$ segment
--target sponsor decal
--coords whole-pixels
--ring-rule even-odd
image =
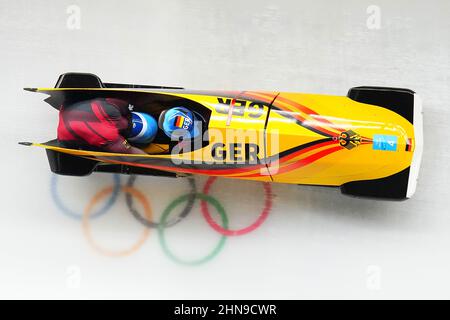
[[[397,151],[398,137],[393,135],[376,134],[373,138],[373,150],[390,151]]]
[[[218,102],[215,106],[215,110],[219,113],[224,114],[240,117],[248,116],[248,117],[257,119],[264,115],[264,107],[269,106],[264,103],[260,102],[252,102],[244,100],[217,97]]]

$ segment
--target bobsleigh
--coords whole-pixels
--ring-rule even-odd
[[[157,119],[162,112],[174,106],[183,106],[193,110],[202,125],[201,140],[191,144],[191,148],[174,152],[175,144],[162,134],[157,134],[154,143],[171,146],[165,152],[137,155],[110,153],[88,148],[64,148],[56,139],[43,143],[21,143],[46,149],[51,170],[56,174],[80,176],[98,172],[178,177],[196,174],[271,182],[339,187],[344,194],[358,196],[400,200],[409,198],[415,193],[423,147],[422,103],[418,95],[408,89],[377,87],[352,87],[346,96],[338,96],[270,91],[203,91],[172,87],[113,83],[103,83],[97,75],[82,73],[67,73],[60,76],[54,88],[25,88],[25,90],[47,94],[45,101],[58,110],[63,105],[94,98],[117,98],[125,100],[133,106],[134,110],[151,114]]]

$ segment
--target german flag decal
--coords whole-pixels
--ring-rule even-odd
[[[406,151],[410,152],[412,149],[412,142],[411,138],[408,138],[406,144],[406,146],[405,151]]]
[[[175,119],[175,126],[179,128],[183,128],[184,123],[185,119],[185,117],[183,116],[177,116]]]

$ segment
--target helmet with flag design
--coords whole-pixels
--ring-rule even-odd
[[[160,114],[158,125],[164,132],[168,137],[176,139],[180,137],[187,138],[193,138],[199,135],[199,130],[197,127],[196,120],[193,112],[188,109],[184,107],[175,107],[165,111]]]

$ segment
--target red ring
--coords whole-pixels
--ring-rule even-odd
[[[205,219],[212,228],[216,231],[223,235],[228,236],[239,236],[247,234],[257,229],[267,218],[270,211],[272,207],[272,189],[270,184],[264,181],[263,185],[265,192],[265,205],[260,215],[256,221],[252,224],[244,228],[238,230],[234,230],[226,229],[221,226],[214,221],[208,209],[207,202],[203,200],[201,202],[201,210],[203,215]],[[217,178],[218,177],[210,177],[205,184],[203,191],[204,194],[208,194],[210,189],[210,188]]]

